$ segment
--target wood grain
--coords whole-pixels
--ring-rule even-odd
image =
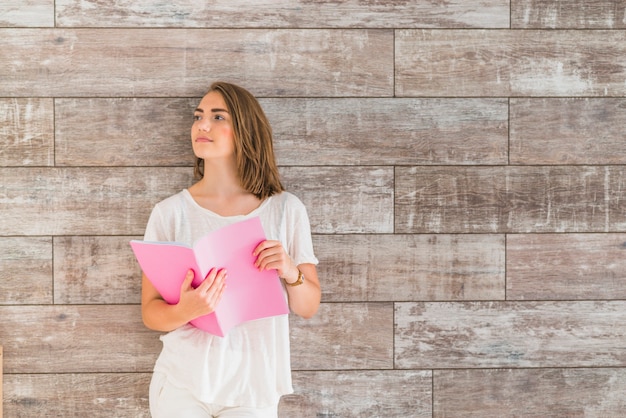
[[[201,97],[209,84],[217,78],[244,85],[257,95],[294,96],[393,96],[393,30],[355,30],[170,29],[104,29],[0,29],[0,73],[9,75],[0,86],[0,96],[19,97],[43,96],[84,97]],[[220,60],[214,58],[218,47]]]
[[[334,372],[330,371],[294,372],[294,394],[283,397],[279,406],[279,417],[403,417],[428,418],[432,417],[432,371],[392,371],[356,371]]]
[[[158,334],[145,328],[142,323],[139,305],[22,305],[20,306],[0,306],[0,333],[3,337],[3,344],[5,360],[5,373],[99,373],[122,372],[150,372],[161,348]]]
[[[24,0],[22,1],[4,1],[0,3],[0,27],[50,27],[54,26],[55,19],[54,0]]]
[[[616,325],[626,320],[626,301],[578,301],[574,302],[497,302],[395,303],[395,367],[403,369],[438,368],[448,369],[463,368],[590,367],[625,367],[626,357],[623,347],[626,330]]]
[[[509,3],[504,0],[465,1],[457,0],[448,1],[443,5],[425,1],[407,2],[382,1],[336,2],[297,0],[286,4],[281,1],[248,2],[244,0],[218,0],[206,5],[199,5],[190,0],[178,1],[174,4],[139,3],[127,0],[114,2],[92,0],[88,2],[75,0],[56,0],[57,24],[61,26],[107,26],[162,27],[166,26],[187,27],[240,27],[255,28],[259,27],[304,28],[333,27],[337,28],[356,27],[388,28],[399,27],[509,27]]]
[[[622,166],[596,166],[460,167],[416,167],[396,168],[396,183],[395,224],[397,233],[493,233],[516,232],[522,233],[539,232],[621,232],[626,230],[624,219],[624,207],[619,203],[626,199],[623,183],[626,172]]]
[[[511,0],[511,27],[516,28],[589,29],[621,29],[626,28],[626,3],[622,0],[597,0],[593,2],[577,0]]]
[[[142,239],[142,236],[126,237],[109,237],[67,236],[69,237],[54,237],[54,302],[60,304],[140,304],[141,286],[141,271],[129,245],[130,239]]]
[[[269,99],[261,101],[273,126],[278,163],[285,165],[340,165],[425,164],[501,164],[507,162],[508,120],[508,104],[506,100],[492,99],[404,99],[339,98],[335,99]]]
[[[323,300],[329,302],[390,301],[480,300],[504,300],[505,258],[504,235],[332,235],[315,235],[314,244],[319,261],[318,272],[322,282]]]
[[[315,317],[308,320],[293,316],[290,320],[291,334],[292,366],[293,370],[338,370],[361,369],[389,369],[393,367],[393,304],[389,303],[323,303]]]
[[[530,30],[517,31],[501,30],[396,30],[395,54],[396,68],[396,95],[402,97],[411,96],[460,97],[472,96],[491,97],[547,96],[625,96],[626,86],[623,81],[626,75],[626,31]]]
[[[52,237],[0,237],[0,304],[14,305],[21,304],[49,304],[53,302],[52,295],[53,290],[52,253]]]
[[[148,388],[151,376],[149,373],[107,373],[55,374],[47,373],[43,374],[14,374],[6,375],[5,410],[7,417],[34,417],[38,416],[59,417],[123,417],[149,418],[148,401]]]
[[[142,235],[150,212],[155,203],[191,184],[192,173],[190,168],[172,168],[160,170],[133,168],[120,168],[113,170],[105,168],[20,168],[0,169],[0,178],[4,179],[0,187],[0,203],[5,209],[0,220],[0,234],[10,235]]]
[[[54,154],[53,101],[49,99],[26,98],[10,99],[0,99],[0,139],[0,166],[49,166],[54,164]]]
[[[516,300],[599,300],[626,299],[626,234],[524,234],[522,235],[508,235],[507,240],[507,274],[506,289],[507,299]]]
[[[511,99],[510,150],[510,160],[512,164],[626,164],[626,149],[623,128],[626,124],[626,100],[609,98],[561,99],[547,98],[549,99]]]
[[[194,159],[190,138],[193,112],[200,99],[187,99],[171,98],[161,99],[115,98],[111,99],[105,98],[72,99],[58,98],[55,102],[55,165],[60,166],[193,166]],[[89,132],[85,131],[85,120],[89,121]]]
[[[433,389],[435,394],[433,408],[435,417],[462,417],[499,418],[504,416],[515,417],[520,416],[536,418],[543,417],[586,417],[590,416],[603,417],[614,417],[621,416],[626,407],[626,401],[622,395],[626,390],[626,371],[622,369],[507,369],[503,370],[437,370],[433,372],[434,385]]]
[[[393,233],[393,210],[394,180],[393,167],[341,167],[284,167],[281,172],[285,187],[301,199],[307,208],[314,233]]]

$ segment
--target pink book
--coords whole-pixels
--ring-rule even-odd
[[[232,328],[244,322],[272,316],[287,314],[289,311],[282,285],[275,270],[260,271],[254,266],[255,258],[252,254],[257,245],[266,239],[259,217],[254,217],[247,220],[232,224],[212,232],[196,241],[192,247],[177,242],[154,242],[134,240],[130,243],[143,272],[159,292],[165,301],[171,304],[177,303],[180,297],[180,288],[188,270],[193,269],[195,276],[191,285],[195,288],[204,280],[211,268],[227,269],[227,285],[220,303],[213,313],[191,320],[191,324],[212,334],[222,337]]]

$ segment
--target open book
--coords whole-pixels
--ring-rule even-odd
[[[266,239],[259,216],[226,226],[214,231],[196,241],[192,248],[186,245],[174,242],[154,242],[134,240],[130,243],[142,270],[167,303],[176,304],[180,297],[180,289],[188,270],[193,269],[195,276],[191,285],[195,288],[202,282],[212,268],[227,269],[227,285],[221,301],[213,313],[191,320],[191,324],[215,335],[222,337],[233,327],[247,321],[278,315],[287,314],[289,311],[282,285],[275,270],[260,271],[254,266],[255,258],[252,254],[257,245]]]

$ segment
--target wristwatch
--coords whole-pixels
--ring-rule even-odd
[[[298,269],[298,277],[296,281],[292,283],[287,282],[284,278],[285,284],[293,287],[294,286],[298,286],[304,283],[304,276],[302,272]]]

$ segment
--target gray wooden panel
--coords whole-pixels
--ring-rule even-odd
[[[193,112],[200,99],[180,99],[176,98],[156,99],[121,98],[107,99],[61,99],[55,99],[55,162],[57,166],[113,166],[117,165],[136,166],[192,166],[194,159],[191,143],[190,132],[193,121]],[[89,128],[87,133],[84,121],[88,121]]]
[[[0,2],[0,27],[52,27],[55,23],[55,15],[54,17],[55,4],[55,0],[23,0],[19,1],[6,1]]]
[[[70,374],[11,374],[5,375],[5,417],[90,417],[149,418],[148,401],[148,389],[151,373],[92,373]]]
[[[0,85],[0,96],[131,97],[162,97],[173,96],[200,97],[215,77],[239,83],[258,95],[298,96],[393,96],[393,30],[350,30],[172,29],[0,29],[0,74],[13,74]]]
[[[54,303],[77,304],[113,304],[140,303],[141,287],[141,270],[134,256],[129,244],[130,239],[143,239],[139,236],[131,237],[106,237],[68,236],[68,237],[54,237]]]
[[[322,285],[323,301],[424,301],[447,300],[505,300],[505,240],[503,235],[315,235],[314,244],[316,254],[320,261],[318,271]]]
[[[509,2],[505,0],[464,1],[460,0],[446,1],[445,6],[426,1],[400,2],[371,0],[355,2],[324,2],[300,0],[287,3],[280,1],[251,2],[244,0],[223,0],[213,1],[208,5],[200,5],[190,0],[179,1],[169,4],[129,1],[94,1],[87,3],[77,0],[56,0],[57,26],[108,26],[161,27],[165,26],[186,27],[272,27],[277,28],[360,27],[468,27],[509,28]]]
[[[313,318],[307,320],[294,316],[290,317],[291,337],[291,362],[293,370],[336,370],[359,369],[393,369],[393,303],[322,303],[318,312]]]
[[[279,417],[365,417],[432,418],[432,371],[402,371],[392,370],[390,371],[355,371],[335,372],[329,371],[293,372],[295,394],[283,396],[279,406]]]
[[[0,237],[0,304],[48,304],[53,302],[52,295],[53,288],[52,269],[53,262],[52,257],[52,237]]]
[[[467,417],[486,418],[519,417],[539,418],[550,417],[617,417],[622,416],[626,407],[626,369],[541,369],[509,370],[437,370],[433,372],[434,386],[434,417]]]
[[[511,28],[550,28],[555,29],[559,28],[586,29],[621,29],[626,28],[626,2],[622,0],[596,0],[592,1],[578,0],[511,0]]]
[[[0,219],[0,234],[11,235],[142,235],[150,212],[155,203],[191,184],[192,171],[189,167],[164,169],[144,168],[23,168],[0,169],[0,178],[4,179],[0,186],[0,205],[5,208]]]
[[[347,99],[269,99],[262,102],[274,129],[276,151],[279,164],[290,165],[344,165],[423,164],[503,164],[507,162],[508,136],[508,104],[506,100],[481,99]]]
[[[481,233],[526,232],[621,232],[626,230],[625,208],[620,203],[626,199],[626,189],[622,186],[626,172],[622,166],[520,166],[514,167],[396,167],[396,188],[395,221],[397,233]]]
[[[489,96],[622,96],[626,94],[626,31],[534,30],[513,31],[503,30],[407,30],[396,30],[395,56],[396,66],[396,96]]]
[[[626,301],[599,302],[583,301],[575,302],[491,302],[395,303],[395,367],[400,368],[491,368],[512,367],[516,368],[535,367],[624,367],[626,363],[626,352],[623,348],[626,335],[626,328],[616,325],[626,321]]]
[[[49,99],[26,98],[19,99],[0,99],[0,152],[0,166],[48,166],[54,164],[53,109],[53,101]]]
[[[0,306],[0,331],[5,356],[4,373],[44,373],[147,372],[151,371],[161,347],[158,334],[145,328],[142,322],[140,307],[136,305],[63,305],[46,306],[31,305],[27,306]]]
[[[261,103],[272,124],[278,162],[282,165],[369,165],[392,164],[502,164],[507,162],[508,120],[508,101],[500,99],[342,99],[260,98]],[[144,98],[97,99],[55,99],[56,141],[56,165],[97,166],[124,165],[136,166],[173,165],[191,165],[192,153],[189,138],[192,112],[200,99]],[[89,130],[99,133],[86,140],[85,135],[85,120],[89,120]],[[382,134],[381,126],[386,126]]]
[[[510,161],[514,164],[626,164],[626,148],[624,134],[626,123],[626,100],[609,98],[561,99],[547,98],[549,99],[511,99],[510,146]]]
[[[307,207],[314,233],[393,233],[393,215],[394,175],[392,167],[283,167],[280,171],[286,188],[300,198]]]
[[[188,167],[174,168],[124,168],[26,168],[0,169],[0,176],[4,181],[0,186],[0,204],[7,208],[0,219],[0,233],[7,235],[143,235],[146,223],[154,204],[192,184],[192,169]],[[374,167],[367,168],[323,167],[313,168],[285,167],[282,172],[286,185],[308,205],[313,231],[318,233],[389,232],[393,231],[393,169]]]
[[[533,234],[531,235],[508,235],[507,240],[507,293],[507,299],[520,300],[559,300],[626,299],[626,234]]]

